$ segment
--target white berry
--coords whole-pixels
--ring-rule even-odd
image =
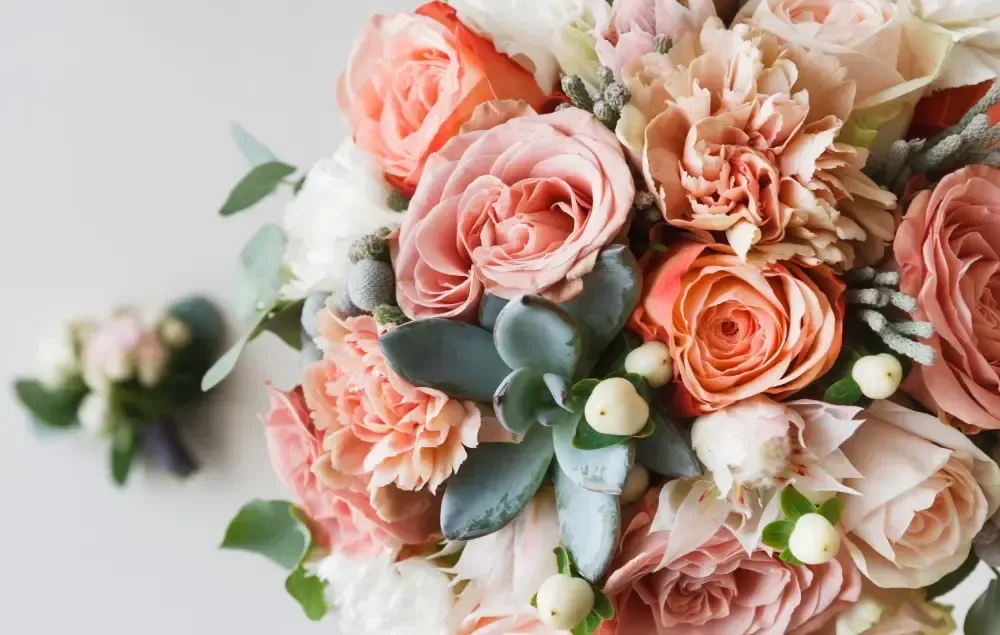
[[[856,362],[852,370],[852,377],[859,386],[863,394],[870,399],[886,399],[893,395],[900,386],[903,376],[903,369],[899,360],[891,354],[877,354],[863,357]]]
[[[840,549],[841,537],[838,531],[827,518],[817,513],[805,515],[798,519],[789,540],[789,548],[793,556],[803,563],[809,565],[820,565],[829,562],[836,557]]]
[[[668,346],[661,342],[652,341],[644,344],[629,353],[625,361],[626,372],[637,374],[645,378],[648,383],[655,388],[663,386],[670,382],[673,376],[673,365]]]
[[[159,334],[163,341],[168,347],[176,349],[184,348],[190,343],[192,335],[190,329],[185,322],[172,316],[167,316],[159,323]]]
[[[553,630],[562,631],[571,630],[584,621],[593,608],[595,595],[589,583],[585,580],[561,574],[555,574],[546,579],[539,588],[536,599],[540,622]]]
[[[110,397],[106,392],[90,392],[83,400],[77,412],[77,418],[82,428],[87,432],[95,436],[105,436],[112,430],[114,421],[112,415]]]
[[[627,476],[620,499],[621,504],[626,505],[639,501],[643,497],[649,486],[650,480],[649,472],[640,464],[636,463],[630,470]]]
[[[603,380],[596,386],[586,402],[585,409],[586,420],[595,430],[604,434],[630,436],[642,430],[649,418],[649,406],[629,380],[618,377]]]

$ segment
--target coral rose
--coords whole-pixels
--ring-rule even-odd
[[[726,241],[744,259],[771,261],[796,259],[808,264],[826,263],[847,269],[858,261],[878,261],[894,233],[895,196],[881,189],[861,172],[867,158],[867,151],[835,141],[851,111],[855,88],[834,58],[809,54],[772,36],[742,27],[726,31],[717,20],[709,20],[700,33],[688,33],[666,55],[650,54],[626,64],[622,75],[633,97],[618,123],[617,134],[632,154],[668,223],[699,233],[702,239]]]
[[[631,319],[631,326],[647,340],[658,340],[669,344],[676,375],[689,402],[678,404],[690,415],[712,411],[762,393],[781,399],[803,389],[833,366],[841,348],[844,307],[844,286],[826,266],[806,267],[791,263],[748,265],[726,247],[691,243],[678,245],[651,274],[640,303]]]
[[[304,384],[305,396],[318,429],[324,433],[323,445],[325,453],[321,460],[335,473],[343,477],[370,478],[370,487],[377,488],[392,484],[403,490],[429,489],[433,493],[467,458],[466,448],[477,447],[482,423],[482,415],[475,402],[454,400],[438,390],[414,387],[397,376],[385,362],[378,341],[379,330],[374,318],[367,315],[341,320],[328,308],[318,314],[319,341],[325,358],[307,369]]]
[[[921,192],[911,203],[894,243],[895,256],[902,270],[901,290],[919,301],[915,317],[933,323],[937,333],[927,342],[939,352],[938,362],[933,365],[916,367],[904,387],[925,405],[944,417],[977,429],[1000,430],[1000,234],[1000,170],[974,165],[943,178],[934,190]]]
[[[844,554],[825,565],[794,567],[759,549],[748,554],[728,530],[722,529],[699,547],[678,557],[664,561],[670,538],[670,532],[650,530],[659,492],[650,491],[625,531],[604,589],[615,605],[615,619],[602,625],[599,635],[735,635],[750,634],[761,635],[802,634],[815,632],[857,601],[861,588],[861,575]]]
[[[272,465],[279,477],[290,489],[312,522],[314,537],[323,549],[369,558],[385,550],[396,551],[405,544],[422,545],[428,543],[439,532],[437,507],[426,493],[411,494],[392,487],[382,488],[369,495],[362,484],[344,483],[334,488],[317,474],[316,464],[324,454],[322,445],[324,434],[312,423],[301,389],[284,393],[271,388],[271,411],[265,419],[265,428]]]
[[[473,320],[483,291],[507,298],[529,293],[541,293],[560,303],[570,299],[582,289],[581,277],[592,270],[601,249],[613,240],[626,223],[634,196],[634,182],[616,136],[588,112],[573,108],[546,115],[519,116],[487,130],[480,127],[499,120],[484,111],[510,108],[509,104],[484,106],[472,129],[455,138],[430,159],[399,234],[394,264],[397,277],[397,300],[406,315],[414,319],[436,316]]]
[[[845,546],[863,573],[879,587],[920,588],[933,583],[959,567],[969,555],[973,539],[1000,504],[1000,468],[960,432],[931,416],[911,411],[887,401],[877,401],[864,413],[865,423],[841,446],[844,453],[863,477],[845,480],[844,484],[856,489],[861,495],[845,497],[842,528],[846,533]]]
[[[364,29],[351,54],[347,68],[338,85],[338,101],[357,144],[371,155],[390,181],[408,195],[416,188],[428,156],[456,135],[478,105],[493,99],[522,99],[539,108],[546,98],[529,73],[459,22],[453,9],[441,2],[431,2],[419,8],[415,15],[406,13],[376,16]]]

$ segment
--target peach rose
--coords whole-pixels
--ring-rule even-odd
[[[271,409],[264,422],[272,465],[279,477],[290,489],[312,522],[314,537],[323,549],[364,557],[373,556],[386,549],[396,551],[404,545],[422,545],[428,543],[439,532],[437,507],[428,495],[418,497],[391,487],[382,488],[369,495],[364,488],[344,484],[340,487],[332,487],[316,473],[317,462],[324,454],[322,446],[323,434],[311,421],[301,388],[284,394],[272,388],[270,393]]]
[[[634,157],[668,224],[697,232],[703,241],[726,241],[741,258],[758,261],[797,260],[810,265],[824,263],[843,268],[880,259],[896,228],[892,213],[897,199],[862,173],[868,152],[836,141],[852,108],[854,88],[835,58],[811,53],[746,27],[726,31],[717,20],[710,20],[699,33],[686,34],[666,55],[651,54],[627,63],[622,74],[632,96],[617,127],[618,136]]]
[[[414,319],[436,316],[472,321],[484,290],[507,299],[523,293],[541,293],[560,303],[570,299],[582,289],[581,277],[592,270],[601,249],[613,240],[626,223],[635,193],[631,173],[615,135],[588,112],[573,108],[546,115],[519,116],[487,130],[483,127],[505,119],[493,111],[509,109],[509,105],[483,107],[470,130],[455,138],[430,159],[400,231],[394,262],[397,278],[397,299],[405,314]]]
[[[942,179],[934,190],[921,192],[911,203],[894,243],[895,256],[902,270],[901,290],[919,301],[915,318],[933,323],[937,333],[927,342],[940,353],[937,363],[931,366],[918,366],[904,386],[910,393],[942,417],[975,429],[1000,430],[1000,251],[1000,169],[975,166],[960,170]]]
[[[744,263],[726,247],[691,243],[678,245],[649,275],[641,302],[631,319],[631,326],[646,339],[667,342],[674,360],[675,375],[684,389],[680,395],[691,402],[678,404],[690,415],[713,411],[762,393],[781,399],[801,390],[832,368],[841,348],[844,307],[844,286],[826,266],[806,267],[791,263],[753,265]]]
[[[795,635],[815,632],[851,606],[859,598],[862,576],[844,554],[826,565],[793,567],[760,549],[748,554],[728,530],[722,529],[698,548],[671,560],[663,561],[670,538],[670,532],[649,531],[660,492],[651,490],[625,531],[604,589],[615,605],[615,619],[602,625],[599,635],[750,635]]]
[[[855,479],[845,479],[844,484],[858,491],[860,496],[845,496],[842,528],[846,534],[845,545],[861,571],[879,587],[920,588],[933,583],[959,567],[969,555],[973,539],[1000,504],[1000,468],[960,432],[931,416],[911,411],[887,401],[876,401],[863,415],[865,422],[842,446],[843,452],[863,477]]]
[[[539,108],[546,98],[529,73],[512,60],[497,52],[491,43],[473,33],[456,18],[454,10],[442,2],[430,2],[417,9],[416,14],[400,13],[376,16],[364,29],[351,54],[347,68],[338,85],[338,101],[357,144],[371,155],[392,183],[409,196],[415,190],[428,156],[439,149],[456,134],[478,105],[493,99],[522,99]]]
[[[475,402],[454,400],[438,390],[414,387],[397,376],[385,362],[378,341],[379,332],[375,319],[367,315],[341,320],[328,308],[318,314],[319,339],[325,357],[307,369],[304,384],[305,397],[317,427],[324,434],[322,464],[340,477],[370,479],[369,488],[378,488],[393,485],[407,492],[427,488],[432,494],[467,458],[466,448],[477,447],[482,424],[481,412]]]

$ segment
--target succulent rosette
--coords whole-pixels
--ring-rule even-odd
[[[927,113],[948,97],[921,102],[914,136],[936,120],[940,135],[910,139],[903,134],[915,105],[971,50],[988,50],[991,24],[979,5],[963,27],[924,3],[871,0],[747,3],[665,0],[457,0],[373,19],[360,36],[337,92],[353,138],[302,177],[239,127],[236,138],[253,166],[221,211],[236,214],[287,183],[295,196],[283,225],[265,225],[242,253],[242,304],[251,329],[204,377],[208,389],[227,376],[247,342],[269,330],[303,352],[301,385],[273,395],[265,425],[273,462],[293,501],[252,501],[232,521],[223,546],[262,553],[289,571],[286,588],[313,620],[331,613],[351,635],[550,635],[645,635],[731,633],[946,633],[955,623],[937,599],[966,577],[981,556],[996,562],[1000,471],[996,461],[998,252],[1000,129],[991,123],[1000,87],[975,89],[981,100],[957,112]],[[980,635],[999,618],[996,583],[970,613],[965,632]],[[986,55],[968,76],[978,80],[992,61]]]

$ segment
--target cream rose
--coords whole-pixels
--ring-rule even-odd
[[[866,421],[842,447],[843,452],[863,477],[845,480],[844,484],[857,490],[861,496],[846,497],[842,527],[846,534],[845,544],[861,571],[878,586],[890,588],[919,588],[933,583],[954,570],[968,557],[975,536],[1000,505],[1000,468],[960,432],[931,416],[912,411],[887,401],[877,401],[862,415]]]

